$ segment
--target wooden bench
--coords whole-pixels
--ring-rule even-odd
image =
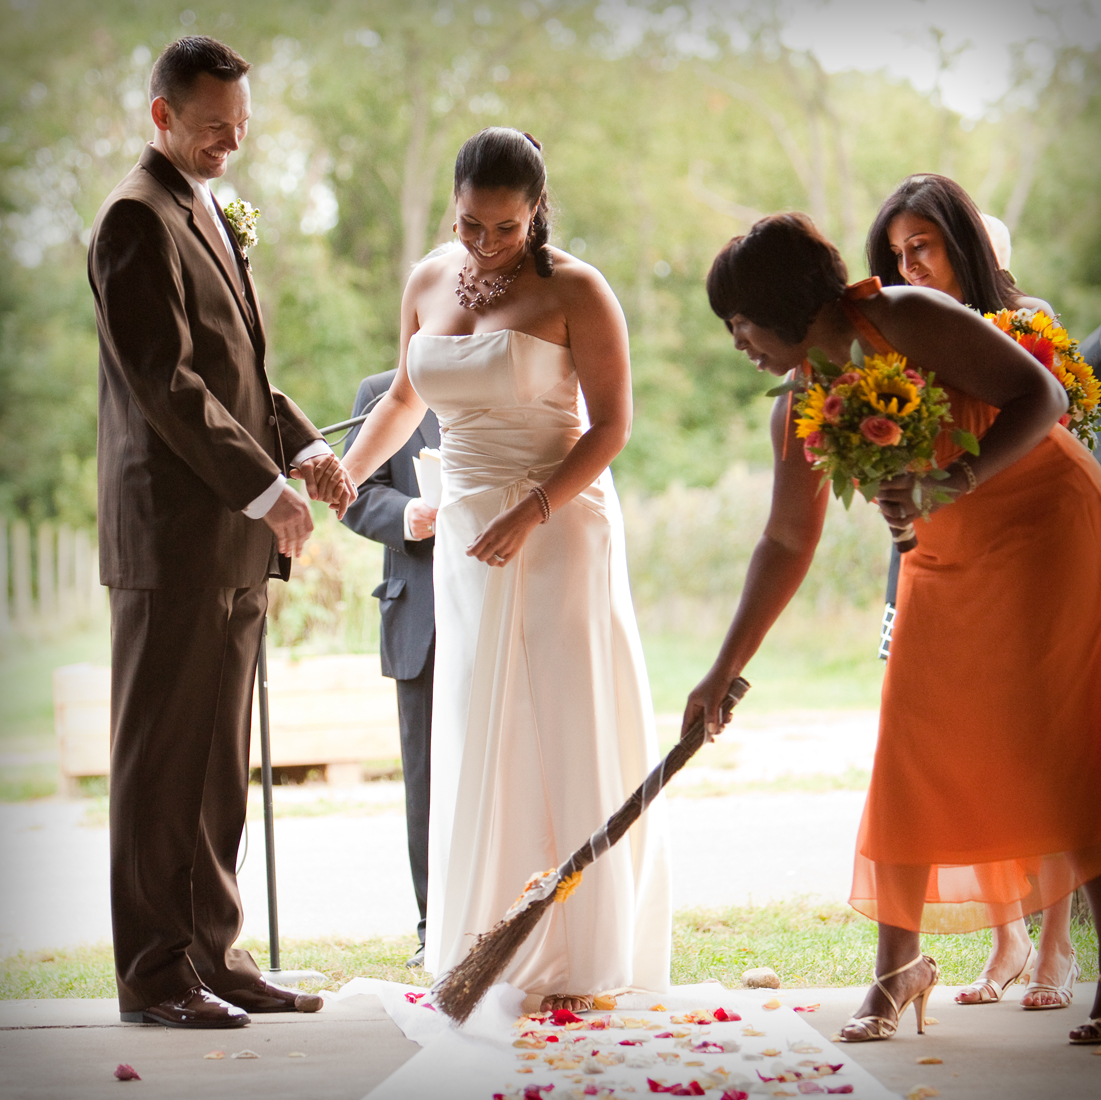
[[[394,682],[381,675],[378,655],[306,656],[297,660],[284,657],[268,657],[268,671],[272,766],[323,768],[327,782],[341,784],[361,781],[365,771],[391,771],[401,756]],[[55,669],[53,678],[55,726],[58,742],[58,758],[64,792],[76,794],[80,777],[109,774],[109,730],[110,669],[80,663]],[[259,710],[254,692],[250,766],[260,767]]]

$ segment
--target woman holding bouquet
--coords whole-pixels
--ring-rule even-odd
[[[866,250],[870,272],[886,286],[904,284],[935,289],[985,314],[1004,309],[1040,309],[1054,317],[1050,304],[1022,294],[1008,275],[1008,231],[1002,244],[1005,255],[999,260],[986,222],[967,192],[950,178],[925,173],[906,178],[884,202],[868,234]],[[1031,944],[1023,917],[993,927],[991,953],[979,978],[956,994],[960,1004],[999,1003],[1007,987],[1019,979],[1033,978],[1020,1003],[1027,1009],[1055,1009],[1069,1006],[1079,969],[1070,937],[1071,894],[1045,910],[1038,954]],[[1017,807],[1020,814],[1033,812],[1030,803]],[[982,790],[995,794],[989,787],[978,787],[975,795],[982,801]]]
[[[875,983],[840,1037],[847,1042],[890,1038],[912,1002],[923,1031],[925,1003],[939,976],[936,962],[919,952],[920,931],[962,932],[1011,920],[1050,904],[1083,884],[1096,920],[1101,920],[1101,817],[1095,810],[1101,783],[1101,710],[1095,703],[1101,668],[1101,469],[1057,422],[1067,407],[1063,388],[1028,353],[947,295],[916,287],[881,287],[877,278],[848,287],[845,263],[803,214],[765,217],[719,252],[707,280],[711,306],[759,369],[781,376],[800,369],[815,346],[836,363],[846,363],[855,339],[867,354],[900,353],[917,372],[935,372],[950,401],[953,426],[981,439],[981,454],[967,457],[947,430],[938,435],[935,452],[953,502],[923,501],[929,521],[918,523],[918,547],[903,558],[898,623],[884,685],[878,750],[858,842],[851,904],[880,924]],[[721,699],[803,580],[820,536],[827,496],[796,438],[790,401],[780,398],[772,414],[775,476],[771,514],[751,561],[736,614],[714,665],[688,698],[684,726],[702,714],[711,733],[719,727]],[[923,514],[914,497],[914,476],[906,475],[880,486],[877,504],[891,528],[902,529]],[[1088,1024],[1072,1032],[1072,1042],[1101,1042],[1101,994]]]

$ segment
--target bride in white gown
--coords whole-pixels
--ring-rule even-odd
[[[548,244],[545,169],[538,142],[514,129],[492,128],[472,137],[460,150],[455,169],[456,226],[461,247],[430,256],[413,270],[403,297],[399,373],[365,424],[345,462],[358,485],[414,432],[428,403],[440,419],[445,494],[436,519],[435,570],[437,637],[432,744],[429,885],[426,968],[439,976],[462,959],[477,936],[500,920],[531,874],[555,866],[602,824],[658,760],[652,708],[627,579],[621,514],[607,466],[630,436],[631,400],[627,332],[620,306],[600,273]],[[660,991],[668,984],[671,918],[665,809],[658,801],[619,845],[590,868],[569,903],[554,906],[505,971],[502,979],[544,998],[544,1007],[588,1008],[596,993],[627,986]]]

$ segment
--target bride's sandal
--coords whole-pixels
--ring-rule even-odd
[[[1084,1045],[1093,1044],[1101,1044],[1101,1015],[1090,1019],[1084,1024],[1072,1030],[1069,1035],[1069,1043],[1074,1044]]]
[[[539,1012],[554,1012],[560,1010],[575,1012],[590,1011],[593,1007],[594,995],[564,994],[544,996]]]
[[[996,980],[988,977],[981,977],[971,984],[960,989],[955,998],[956,1003],[963,1005],[976,1005],[1000,1002],[1008,988],[1018,981],[1028,981],[1034,971],[1038,957],[1035,947],[1031,944],[1024,964],[1020,971],[1003,985],[999,984]],[[967,993],[973,994],[973,998],[965,999]]]
[[[896,1032],[901,1018],[911,1003],[915,1003],[918,1034],[925,1034],[925,1009],[928,999],[940,976],[940,968],[929,955],[920,954],[909,963],[885,975],[875,975],[875,982],[889,1002],[894,1011],[894,1019],[873,1015],[851,1018],[841,1030],[837,1038],[843,1042],[860,1042],[890,1039]],[[900,1006],[884,983],[920,964],[923,961],[929,964],[933,972],[928,984],[914,993]]]
[[[1055,995],[1056,999],[1054,1003],[1029,1004],[1020,1006],[1026,1010],[1043,1010],[1060,1009],[1068,1007],[1073,1002],[1073,989],[1075,983],[1081,975],[1081,969],[1078,963],[1075,951],[1072,947],[1070,963],[1066,977],[1060,985],[1056,986],[1033,982],[1028,985],[1023,996],[1027,996],[1037,993],[1049,993]]]

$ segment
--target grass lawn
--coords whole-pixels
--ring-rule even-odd
[[[745,714],[794,709],[876,708],[884,664],[875,658],[879,610],[848,611],[815,618],[793,606],[781,619],[746,671],[754,687],[740,709]],[[48,753],[54,749],[52,674],[56,666],[84,662],[108,666],[110,658],[108,621],[105,616],[63,638],[23,641],[10,638],[0,652],[0,753],[18,756]],[[643,637],[655,708],[659,714],[679,714],[687,695],[712,662],[722,640],[719,636],[658,634]],[[53,796],[60,785],[57,769],[53,763],[10,762],[0,768],[0,802]],[[81,784],[89,796],[103,794],[105,783],[92,779]]]
[[[729,986],[738,986],[741,974],[749,967],[769,966],[780,975],[784,988],[864,985],[871,982],[875,947],[875,925],[845,906],[799,899],[766,906],[681,911],[674,918],[672,984],[688,984],[714,978]],[[23,954],[0,960],[0,999],[87,997],[114,997],[111,947],[102,945],[60,951]],[[423,971],[408,971],[403,963],[416,947],[413,936],[352,942],[340,940],[285,941],[280,945],[283,969],[317,969],[329,979],[313,987],[336,989],[353,977],[362,976],[424,986],[432,984]],[[986,931],[958,936],[925,936],[922,948],[940,962],[946,985],[962,985],[978,976],[989,949],[991,935]],[[1072,927],[1085,982],[1097,979],[1097,943],[1091,928],[1076,922]],[[242,941],[263,968],[268,963],[267,941]]]

